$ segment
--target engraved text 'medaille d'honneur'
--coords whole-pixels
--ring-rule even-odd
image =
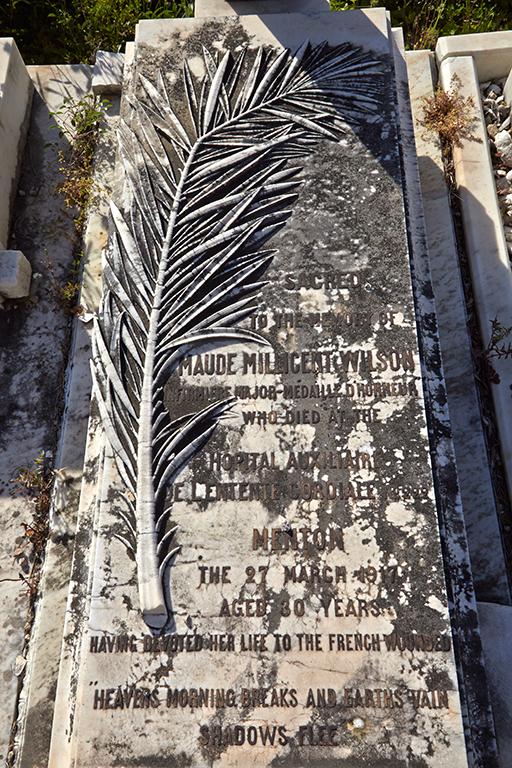
[[[111,235],[103,274],[104,294],[95,328],[93,377],[102,420],[126,489],[122,533],[116,534],[136,560],[141,612],[146,624],[155,630],[164,627],[169,616],[162,582],[179,549],[171,545],[176,531],[166,499],[168,486],[207,442],[222,415],[231,407],[234,397],[210,404],[195,414],[173,420],[163,405],[164,385],[185,356],[198,349],[240,342],[267,343],[256,332],[236,326],[254,311],[253,300],[264,284],[260,281],[275,253],[261,248],[284,225],[296,196],[300,168],[290,162],[310,152],[321,139],[336,141],[346,128],[345,119],[352,122],[376,110],[379,102],[375,75],[380,73],[380,63],[366,53],[347,44],[331,47],[324,43],[315,47],[305,42],[296,53],[244,49],[234,57],[229,51],[216,59],[203,48],[206,75],[200,83],[183,60],[183,83],[190,118],[186,127],[171,106],[161,72],[156,86],[140,74],[138,80],[145,101],[132,98],[129,122],[122,122],[118,137],[133,201],[124,214],[111,204]]]

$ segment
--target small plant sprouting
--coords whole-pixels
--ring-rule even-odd
[[[32,515],[32,520],[31,524],[21,523],[26,538],[32,546],[30,573],[26,576],[20,573],[21,578],[27,585],[32,602],[36,597],[39,579],[39,569],[43,556],[44,550],[49,533],[49,516],[51,501],[51,490],[54,472],[46,466],[44,452],[42,452],[39,457],[35,459],[35,468],[30,469],[24,468],[20,469],[17,477],[10,481],[17,484],[11,493],[25,492],[33,500],[34,508]]]
[[[419,121],[426,129],[439,134],[441,138],[443,155],[447,155],[453,145],[461,147],[461,140],[465,138],[480,142],[482,140],[471,134],[471,125],[475,120],[474,111],[475,105],[472,97],[465,98],[458,92],[462,84],[460,78],[455,74],[451,77],[450,91],[444,91],[440,88],[436,89],[434,96],[430,97],[423,97],[423,120]]]
[[[55,304],[53,311],[56,312],[62,309],[67,316],[79,316],[83,314],[83,308],[76,304],[79,296],[80,286],[79,277],[80,265],[82,252],[79,257],[74,260],[71,272],[71,279],[64,284],[60,283],[56,277],[51,263],[48,257],[44,263],[50,274],[49,281],[49,291]]]
[[[485,362],[487,375],[491,383],[500,384],[500,376],[494,368],[490,361],[491,358],[498,358],[496,359],[508,358],[512,356],[512,346],[510,342],[506,345],[501,343],[505,338],[509,337],[512,332],[512,326],[507,328],[495,318],[491,322],[491,337],[483,355]]]
[[[64,99],[63,105],[59,110],[50,113],[50,117],[61,117],[64,126],[59,128],[59,138],[67,137],[71,146],[71,155],[68,161],[63,152],[59,150],[60,169],[65,179],[57,185],[57,191],[65,196],[66,207],[78,209],[78,215],[74,218],[77,234],[81,234],[86,213],[96,200],[98,190],[92,178],[92,165],[98,136],[101,132],[100,125],[106,109],[111,106],[107,99],[99,100],[90,93],[77,102],[70,97]],[[49,126],[54,129],[59,126]]]
[[[71,148],[71,155],[68,160],[63,151],[59,150],[60,170],[65,178],[56,186],[56,191],[64,196],[66,207],[77,211],[73,217],[75,228],[75,253],[83,231],[86,213],[96,201],[100,190],[92,176],[92,168],[95,150],[99,134],[103,132],[99,127],[105,111],[110,105],[107,99],[99,100],[91,94],[87,94],[78,102],[69,97],[65,98],[61,109],[50,113],[50,117],[60,117],[61,127],[54,125],[49,128],[58,128],[60,138],[67,137]],[[70,316],[83,314],[83,309],[76,305],[80,290],[79,276],[81,259],[83,250],[74,259],[70,280],[62,284],[56,277],[53,267],[48,257],[44,263],[49,273],[49,289],[55,304],[54,312],[63,309],[66,315]]]

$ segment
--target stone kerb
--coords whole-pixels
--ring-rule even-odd
[[[424,99],[434,95],[434,55],[429,51],[412,51],[407,53],[409,85],[428,241],[430,262],[439,324],[439,332],[449,401],[451,422],[477,599],[509,604],[510,597],[496,507],[488,463],[477,392],[473,380],[473,366],[470,341],[467,329],[467,318],[448,192],[444,178],[444,168],[439,140],[422,125]]]
[[[445,90],[449,89],[452,77],[455,73],[461,80],[460,94],[465,98],[471,97],[476,105],[477,119],[471,128],[476,140],[463,138],[460,147],[455,146],[453,152],[458,193],[461,200],[465,235],[479,321],[484,347],[491,341],[491,321],[496,318],[506,327],[512,326],[512,274],[495,187],[483,113],[481,107],[478,73],[475,60],[469,55],[444,59],[440,66],[440,83]],[[512,360],[505,358],[492,361],[501,379],[500,385],[493,385],[492,392],[496,413],[509,494],[512,497],[512,402],[509,392],[512,381]]]
[[[19,51],[13,38],[0,38],[0,250],[6,249],[9,230],[9,222],[25,144],[33,92],[33,85]]]
[[[411,258],[415,275],[419,334],[423,349],[422,363],[428,400],[430,396],[430,447],[438,508],[443,533],[445,574],[449,594],[453,595],[453,604],[450,611],[462,697],[468,712],[465,728],[467,750],[472,756],[474,768],[482,766],[489,768],[497,762],[496,744],[480,637],[474,622],[477,606],[474,590],[460,574],[471,573],[470,552],[465,532],[462,501],[456,469],[451,421],[452,399],[446,398],[442,341],[446,339],[445,325],[453,321],[442,304],[440,313],[437,304],[438,292],[434,295],[434,288],[442,278],[429,250],[432,242],[432,216],[445,216],[451,224],[450,209],[446,197],[432,210],[431,200],[424,196],[424,176],[417,150],[418,138],[412,104],[414,89],[409,80],[401,28],[393,30],[399,115],[411,244]],[[441,260],[445,262],[446,235],[454,236],[450,226],[445,227],[442,235],[443,243]],[[411,72],[411,81],[424,88],[419,72]],[[430,63],[427,59],[422,68],[430,74]],[[465,334],[465,324],[462,318],[462,327]]]
[[[494,78],[507,77],[512,67],[512,31],[502,31],[489,33],[480,33],[440,38],[436,46],[436,57],[439,65],[448,58],[456,57],[473,56],[479,81],[484,81]]]

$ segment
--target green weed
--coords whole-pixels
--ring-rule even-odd
[[[48,257],[44,263],[49,273],[48,284],[48,291],[54,304],[54,313],[63,310],[66,316],[79,316],[83,314],[83,309],[77,303],[80,291],[80,283],[78,277],[80,269],[80,260],[78,259],[73,262],[71,279],[62,284],[56,277],[53,267]]]
[[[49,517],[51,502],[51,491],[54,472],[45,467],[44,452],[42,452],[39,457],[34,460],[35,468],[24,468],[20,469],[17,477],[10,481],[17,486],[12,490],[12,495],[22,492],[29,496],[33,504],[32,520],[30,524],[20,523],[24,530],[24,534],[32,549],[31,556],[32,565],[28,576],[20,574],[21,579],[27,584],[32,602],[35,598],[39,580],[39,567],[41,563],[49,533]]]
[[[64,196],[66,207],[77,210],[74,220],[77,234],[81,234],[86,214],[91,206],[96,202],[99,191],[92,178],[92,166],[98,137],[101,132],[100,123],[110,104],[106,99],[99,100],[90,93],[78,101],[69,97],[65,99],[62,107],[58,111],[50,113],[50,117],[60,117],[59,137],[68,137],[71,149],[70,159],[65,156],[63,151],[59,150],[60,168],[64,178],[57,186],[57,191]],[[51,129],[58,126],[50,126]]]

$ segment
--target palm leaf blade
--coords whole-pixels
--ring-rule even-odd
[[[164,510],[168,486],[209,440],[222,416],[231,409],[233,400],[218,402],[189,417],[171,420],[163,405],[164,384],[183,358],[205,347],[211,349],[233,343],[266,344],[260,336],[238,325],[252,313],[254,299],[265,284],[260,280],[272,261],[274,251],[257,252],[286,222],[300,182],[294,179],[300,169],[288,166],[289,159],[306,155],[320,140],[337,140],[345,129],[340,118],[375,110],[377,103],[370,84],[381,66],[367,54],[346,44],[330,48],[325,43],[315,48],[306,41],[293,56],[285,49],[274,55],[260,47],[247,65],[248,53],[244,48],[233,63],[229,50],[217,62],[206,49],[203,55],[207,75],[199,84],[185,60],[183,66],[183,89],[190,118],[188,131],[171,106],[161,73],[156,86],[140,74],[139,81],[146,103],[131,98],[133,114],[119,129],[120,150],[133,201],[127,214],[112,205],[112,230],[105,271],[105,293],[95,334],[94,382],[101,416],[121,475],[136,498],[126,501],[129,511],[119,517],[128,530],[116,535],[136,556],[141,612],[149,627],[161,630],[169,618],[163,587],[164,576],[181,548],[168,549],[177,527],[168,528],[169,509]],[[369,85],[366,96],[353,84],[356,73]]]

